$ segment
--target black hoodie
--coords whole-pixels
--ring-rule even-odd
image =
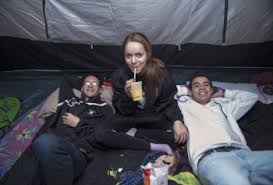
[[[126,116],[130,116],[138,114],[146,114],[144,115],[150,114],[153,116],[163,115],[172,123],[177,120],[183,121],[183,117],[179,109],[176,100],[173,98],[177,91],[176,87],[169,73],[165,68],[161,68],[159,81],[156,96],[156,101],[152,106],[146,107],[142,110],[138,108],[138,102],[134,102],[130,97],[128,97],[124,90],[124,87],[127,80],[133,78],[133,74],[129,68],[125,64],[123,67],[115,71],[112,77],[113,95],[113,104],[117,113]],[[143,81],[143,90],[145,90],[145,81],[142,76],[137,76],[136,81]]]

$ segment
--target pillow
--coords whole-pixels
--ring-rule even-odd
[[[104,86],[101,88],[100,95],[100,97],[102,101],[107,103],[108,104],[112,107],[113,107],[112,103],[112,99],[113,93],[112,87],[108,87]]]
[[[260,92],[257,86],[257,84],[253,83],[236,83],[220,82],[214,81],[212,82],[214,86],[221,87],[221,88],[234,90],[235,89],[248,91],[254,93],[256,93],[258,96],[258,101],[259,101],[265,104],[268,104],[267,100],[264,97]]]
[[[57,107],[59,98],[59,93],[60,89],[58,88],[48,96],[41,109],[38,115],[38,117],[45,118],[49,116],[57,111]],[[76,97],[81,97],[81,91],[78,90],[73,88],[73,91]]]

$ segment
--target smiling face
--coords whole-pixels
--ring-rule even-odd
[[[125,46],[124,51],[124,55],[126,63],[131,71],[134,72],[134,69],[136,69],[136,73],[138,74],[142,74],[146,65],[147,61],[147,52],[141,43],[133,41],[129,41]]]
[[[193,78],[191,82],[191,86],[192,96],[193,100],[201,104],[205,104],[209,102],[211,98],[213,93],[213,89],[210,82],[207,77],[203,76],[198,76],[194,78]]]
[[[94,76],[91,75],[87,76],[84,80],[84,82],[81,88],[82,93],[85,94],[86,97],[89,98],[93,96],[95,96],[99,94],[99,80]]]

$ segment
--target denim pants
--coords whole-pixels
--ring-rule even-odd
[[[47,185],[72,185],[74,180],[83,172],[86,166],[86,159],[78,147],[77,147],[69,141],[55,135],[46,133],[37,138],[32,144],[32,149],[34,154],[38,161],[40,170],[41,170],[42,177]]]
[[[213,152],[205,157],[200,161],[198,165],[197,174],[199,178],[204,185],[273,185],[273,150],[263,151],[252,151],[248,149],[240,149],[227,152]]]

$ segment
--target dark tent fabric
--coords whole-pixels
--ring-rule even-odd
[[[119,46],[108,46],[96,45],[91,48],[90,45],[82,44],[70,44],[46,42],[6,37],[0,37],[1,63],[1,70],[41,69],[42,70],[48,69],[55,70],[113,70],[117,68],[123,63],[122,54],[122,48]],[[230,67],[273,67],[273,42],[266,42],[262,43],[241,44],[225,46],[202,44],[183,44],[180,48],[174,45],[154,45],[153,48],[154,56],[161,58],[168,66],[191,67]]]

